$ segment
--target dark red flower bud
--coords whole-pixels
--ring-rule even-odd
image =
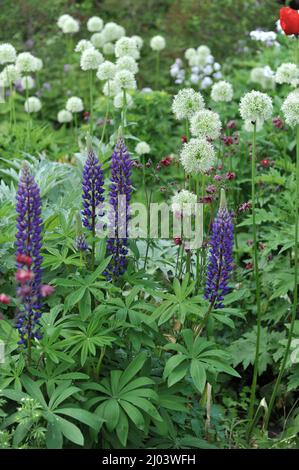
[[[224,136],[223,138],[223,142],[225,146],[230,146],[234,144],[234,138],[231,136]]]
[[[247,270],[251,270],[253,267],[253,263],[247,263],[245,267]]]
[[[182,239],[179,237],[177,237],[173,239],[175,245],[177,246],[181,246],[182,244]]]
[[[299,35],[299,14],[298,10],[295,10],[289,7],[285,7],[280,9],[280,23],[283,30],[286,35]]]
[[[10,300],[10,297],[3,293],[1,294],[0,295],[0,303],[5,304],[5,305],[9,304]]]
[[[227,174],[226,172],[225,179],[228,180],[233,180],[237,177],[236,176],[234,172],[228,172]]]
[[[21,254],[18,254],[16,257],[16,261],[21,264],[23,264],[27,266],[30,266],[32,263],[32,258],[29,256]]]
[[[230,120],[229,122],[228,120],[227,127],[229,129],[236,129],[236,122],[234,120]]]
[[[264,168],[269,168],[270,164],[270,160],[268,159],[263,159],[261,162],[261,166]]]
[[[187,143],[188,141],[186,134],[185,136],[184,134],[181,138],[181,142],[183,143]]]

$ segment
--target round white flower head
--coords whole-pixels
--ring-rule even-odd
[[[64,123],[68,123],[72,121],[73,117],[71,112],[67,110],[62,110],[58,112],[57,117],[57,121],[62,124]]]
[[[79,32],[80,28],[80,24],[79,21],[71,17],[69,18],[67,18],[63,23],[61,27],[63,33],[66,34],[73,34]]]
[[[252,69],[250,75],[250,81],[254,83],[260,83],[263,81],[264,77],[264,68],[262,67],[256,67]]]
[[[34,79],[30,76],[23,76],[21,80],[21,85],[24,90],[28,89],[29,90],[34,88],[35,87],[35,83]]]
[[[122,56],[124,57],[119,57],[116,62],[116,67],[117,71],[122,70],[127,70],[135,74],[138,72],[138,65],[134,58],[130,56]]]
[[[231,84],[229,82],[225,81],[221,81],[219,82],[214,84],[212,88],[211,95],[212,100],[216,102],[228,102],[232,101],[233,97],[233,88]]]
[[[184,144],[180,157],[181,162],[187,174],[197,173],[204,173],[210,169],[215,163],[216,159],[215,155],[215,151],[213,145],[203,138],[199,138],[195,139],[191,139],[188,143]]]
[[[99,33],[95,33],[91,36],[90,40],[93,46],[97,48],[103,48],[104,45],[106,41],[103,32]]]
[[[299,89],[296,89],[296,90],[290,93],[285,100],[281,108],[285,117],[286,122],[290,127],[294,127],[298,125],[299,125]]]
[[[115,46],[112,42],[108,42],[103,45],[103,53],[106,55],[111,56],[115,54]]]
[[[265,121],[271,118],[273,110],[272,101],[270,97],[266,94],[258,91],[251,91],[243,96],[240,102],[239,110],[241,116],[243,120],[248,121],[254,122],[261,121],[259,122]]]
[[[116,65],[113,63],[109,61],[104,61],[103,63],[99,65],[97,72],[97,78],[102,81],[111,80],[114,78],[116,71]]]
[[[81,56],[80,60],[80,64],[81,68],[83,71],[92,70],[96,70],[100,64],[104,61],[104,57],[103,56],[100,52],[93,48],[89,48],[84,51]]]
[[[39,69],[38,68],[40,65],[37,60],[38,59],[31,54],[31,53],[27,52],[23,52],[18,55],[16,61],[16,65],[19,71],[28,73],[31,72],[35,72]]]
[[[65,15],[61,15],[58,19],[57,24],[59,28],[63,28],[62,27],[65,22],[66,21],[71,18],[72,20],[72,17],[68,14],[63,14]]]
[[[127,89],[125,90],[132,89],[136,89],[137,85],[136,86],[136,81],[133,74],[129,71],[125,70],[121,70],[116,73],[114,80],[117,86],[121,89]]]
[[[78,42],[74,50],[76,52],[82,53],[83,52],[88,49],[93,48],[94,46],[91,41],[85,40],[83,39]]]
[[[135,152],[140,156],[142,155],[149,154],[151,150],[149,145],[146,142],[142,141],[138,143],[135,148]]]
[[[103,30],[103,34],[105,38],[105,42],[111,42],[115,41],[124,36],[125,36],[125,29],[121,26],[113,22],[109,22],[107,23],[106,23]]]
[[[142,38],[138,35],[134,35],[130,38],[134,39],[139,50],[141,50],[143,46],[144,42]]]
[[[123,92],[119,92],[114,98],[113,103],[114,107],[118,109],[122,109],[124,106],[124,97]],[[129,109],[133,107],[133,100],[131,96],[132,95],[127,94],[126,97],[126,107]]]
[[[106,82],[103,87],[103,92],[105,96],[115,96],[121,92],[121,89],[114,79],[110,81],[108,81]]]
[[[186,216],[191,216],[194,212],[195,214],[195,207],[197,203],[197,195],[187,190],[180,190],[182,191],[176,193],[172,198],[172,209],[173,213],[180,215],[182,214]]]
[[[13,63],[15,62],[17,54],[15,49],[11,44],[7,43],[2,43],[4,44],[0,44],[0,64]]]
[[[211,51],[209,47],[205,45],[202,45],[197,48],[197,53],[199,56],[207,58],[210,54],[211,56]]]
[[[30,97],[25,101],[24,108],[27,113],[36,113],[40,111],[42,106],[40,99],[36,97]]]
[[[269,66],[264,66],[266,67],[256,67],[251,70],[250,77],[250,81],[254,83],[259,83],[262,87],[264,89],[271,89],[275,88],[275,74]]]
[[[191,125],[190,129],[192,135],[196,137],[200,137],[214,140],[218,138],[220,135],[222,125],[221,124],[220,118],[218,114],[212,111],[208,110],[203,110],[198,112],[193,115],[190,121]]]
[[[66,110],[72,113],[79,113],[83,111],[84,107],[82,99],[79,97],[73,96],[68,99],[66,105]]]
[[[206,78],[205,76],[201,83],[200,87],[203,91],[204,90],[208,88],[213,84],[213,81],[210,76],[209,78],[208,75]]]
[[[156,36],[155,36],[151,39],[150,44],[151,49],[158,52],[162,50],[166,47],[166,42],[164,37],[159,35],[158,35]]]
[[[275,79],[278,84],[288,84],[294,87],[298,86],[299,82],[299,69],[296,64],[292,63],[284,63],[277,69]]]
[[[19,79],[20,79],[20,73],[16,66],[12,64],[8,64],[3,70],[0,75],[3,86],[7,87],[9,86]]]
[[[104,24],[103,20],[100,17],[94,16],[88,19],[87,26],[88,31],[93,32],[97,32],[102,31]]]
[[[185,51],[184,56],[187,59],[185,60],[189,60],[196,55],[196,50],[193,48],[189,48]]]
[[[133,38],[126,37],[122,37],[116,42],[115,47],[115,53],[116,57],[130,56],[135,59],[138,59],[140,55],[139,52],[136,42]]]
[[[40,71],[43,67],[43,63],[42,59],[38,58],[35,58],[35,70],[36,72]]]
[[[172,110],[177,120],[185,119],[189,119],[198,111],[204,109],[204,100],[200,92],[195,92],[195,90],[191,88],[187,88],[179,91],[179,92],[174,98],[172,105]]]

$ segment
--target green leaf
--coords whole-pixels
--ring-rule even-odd
[[[57,414],[61,414],[69,416],[83,423],[96,430],[97,431],[99,430],[103,422],[103,420],[92,413],[88,411],[82,409],[76,408],[60,408],[55,410],[56,415]]]
[[[84,439],[83,435],[78,427],[72,423],[63,418],[59,416],[58,419],[60,429],[63,435],[70,441],[80,446],[84,446]]]
[[[206,374],[204,366],[201,364],[199,360],[193,359],[192,358],[190,369],[191,376],[194,384],[197,389],[200,393],[203,393],[206,382]]]
[[[119,390],[121,390],[132,378],[136,376],[136,375],[140,370],[143,366],[146,360],[147,356],[146,352],[141,352],[143,353],[138,354],[133,360],[123,373],[121,379],[120,377],[119,386]]]
[[[143,417],[140,411],[132,404],[124,400],[121,400],[120,403],[123,408],[129,417],[134,423],[138,429],[143,430],[144,430],[145,422]]]
[[[128,420],[125,414],[121,409],[120,411],[120,415],[118,425],[116,429],[116,432],[117,436],[121,443],[124,447],[126,446],[129,428],[129,425]]]
[[[183,354],[176,354],[169,359],[167,360],[164,371],[163,376],[164,379],[167,378],[174,369],[185,360],[187,359],[185,355]]]

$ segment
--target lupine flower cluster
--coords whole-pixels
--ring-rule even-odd
[[[93,150],[89,149],[88,156],[83,171],[83,177],[82,186],[83,192],[82,197],[83,201],[82,220],[84,226],[89,230],[95,233],[97,214],[102,213],[102,205],[104,201],[104,197],[103,195],[104,191],[103,187],[104,183],[104,178],[102,169],[100,163]]]

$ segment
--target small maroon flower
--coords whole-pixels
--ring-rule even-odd
[[[219,165],[218,165],[217,169],[221,171],[222,169],[223,171],[223,165],[221,164]]]
[[[28,267],[31,266],[32,262],[32,258],[29,256],[21,254],[18,254],[16,257],[16,261],[21,264],[28,266]]]
[[[187,143],[188,141],[186,134],[185,136],[184,134],[181,138],[181,142],[183,143]]]
[[[223,142],[225,146],[230,146],[234,144],[234,138],[231,136],[224,136],[223,138]]]
[[[214,178],[215,181],[222,181],[222,176],[220,175],[215,175]]]
[[[281,118],[277,117],[273,119],[273,123],[276,128],[280,130],[284,128],[284,122]]]
[[[177,246],[181,246],[182,244],[182,239],[179,237],[177,237],[173,239],[175,245]]]
[[[248,239],[250,240],[247,240],[247,244],[248,246],[252,246],[253,244],[254,243],[252,239]]]
[[[261,162],[261,166],[264,168],[269,168],[270,164],[270,160],[268,159],[263,159]]]
[[[32,271],[23,269],[18,269],[15,276],[16,280],[17,281],[21,283],[25,283],[33,279],[34,279],[34,274]]]
[[[206,187],[206,192],[209,194],[215,194],[217,190],[215,186],[211,184]]]
[[[213,201],[213,197],[211,196],[204,196],[204,197],[199,199],[199,202],[205,204],[211,204]]]
[[[273,255],[271,254],[269,254],[267,258],[268,261],[272,261],[273,259]]]
[[[173,161],[173,157],[169,156],[167,156],[161,160],[160,160],[159,164],[165,167],[167,167],[171,165]]]
[[[0,303],[4,304],[6,305],[10,303],[10,297],[3,293],[1,294],[0,295]]]
[[[88,122],[89,121],[90,113],[86,111],[83,113],[83,118],[85,122]]]
[[[229,122],[228,120],[227,127],[229,129],[236,129],[236,122],[234,120],[230,120]]]
[[[158,173],[161,169],[161,165],[159,162],[156,166],[156,170]]]
[[[42,285],[40,289],[40,292],[42,297],[47,297],[54,293],[55,288],[53,286],[49,285]]]
[[[228,180],[235,180],[236,176],[237,175],[233,172],[228,172],[227,174],[226,172],[225,179]]]
[[[246,202],[242,204],[241,204],[238,209],[238,213],[239,212],[241,213],[246,212],[251,209],[252,205],[251,202]]]
[[[152,165],[152,161],[150,158],[146,163],[145,167],[146,166],[148,168],[150,168]]]
[[[245,269],[250,270],[253,268],[253,263],[249,262],[251,263],[247,263],[245,266]]]

